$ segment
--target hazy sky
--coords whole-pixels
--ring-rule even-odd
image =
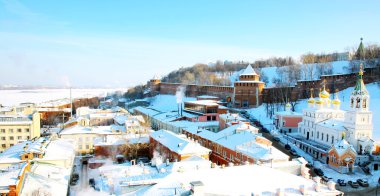
[[[251,61],[272,56],[293,56],[298,58],[300,54],[307,52],[323,52],[344,51],[347,46],[358,46],[360,37],[364,37],[364,43],[380,43],[380,1],[319,0],[315,1],[249,1],[195,0],[187,1],[175,0],[129,1],[125,0],[115,1],[76,0],[54,1],[35,1],[0,0],[0,84],[33,85],[57,85],[125,87],[146,82],[156,74],[163,75],[175,69],[199,63],[214,62],[219,59]]]

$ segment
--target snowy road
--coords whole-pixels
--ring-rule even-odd
[[[80,182],[80,189],[83,190],[87,189],[89,185],[88,184],[88,177],[87,166],[88,168],[87,164],[82,164],[82,167],[80,177],[81,175]]]

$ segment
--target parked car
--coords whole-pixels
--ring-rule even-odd
[[[360,186],[367,187],[369,186],[368,181],[364,179],[358,179],[357,182]]]
[[[272,139],[275,141],[279,142],[280,141],[280,137],[276,136]]]
[[[320,176],[324,176],[324,172],[319,168],[314,168],[314,171],[316,175]]]
[[[79,179],[79,174],[77,173],[73,173],[72,176],[71,180],[72,179],[74,181],[80,180]]]
[[[286,144],[285,147],[286,150],[291,150],[291,146],[288,144]]]
[[[353,188],[358,188],[359,186],[359,184],[357,182],[353,181],[348,181],[348,184]]]
[[[142,162],[144,164],[146,164],[150,162],[149,158],[147,157],[141,157],[137,158],[137,163],[141,163]]]
[[[308,163],[307,162],[306,167],[311,168],[314,166],[310,163]]]
[[[292,150],[289,151],[290,154],[295,157],[299,157],[299,156],[296,151],[292,149]]]
[[[326,176],[322,176],[321,178],[323,182],[327,183],[330,179]]]
[[[70,182],[70,186],[74,186],[77,185],[78,181],[76,180],[71,180]]]
[[[89,179],[89,184],[91,187],[95,187],[95,180],[92,178]]]
[[[340,186],[346,186],[346,182],[342,179],[338,179],[337,182]]]
[[[240,113],[243,114],[247,114],[247,111],[243,110],[241,110]]]
[[[261,130],[262,132],[269,133],[269,130],[267,128],[263,127]]]

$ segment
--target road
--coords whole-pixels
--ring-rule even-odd
[[[294,158],[298,158],[290,154],[288,150],[286,150],[284,145],[279,142],[275,141],[274,141],[273,137],[270,133],[264,132],[263,133],[262,129],[259,129],[259,134],[260,132],[263,136],[264,137],[272,142],[272,146],[273,146],[285,154],[289,156],[289,160],[292,160]]]
[[[82,164],[82,166],[80,178],[79,181],[80,179],[80,189],[82,190],[87,189],[89,185],[88,182],[87,164]]]

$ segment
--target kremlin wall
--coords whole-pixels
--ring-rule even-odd
[[[161,82],[159,78],[151,79],[148,83],[150,90],[149,96],[153,96],[157,94],[175,94],[181,86],[185,89],[185,95],[189,97],[194,97],[202,95],[207,95],[216,96],[224,100],[234,107],[241,108],[246,108],[257,107],[263,103],[274,103],[285,102],[286,97],[292,101],[309,98],[311,90],[309,89],[314,89],[313,96],[317,96],[319,92],[319,88],[322,86],[322,82],[326,82],[326,88],[332,93],[354,86],[357,78],[357,73],[334,75],[327,75],[321,76],[319,80],[300,81],[299,80],[295,86],[281,87],[271,87],[265,88],[264,83],[259,81],[260,76],[256,74],[252,67],[249,64],[245,71],[240,75],[239,80],[234,83],[234,86],[223,86],[205,85],[170,83]],[[378,68],[365,68],[366,77],[364,82],[367,84],[378,80],[379,71]]]

